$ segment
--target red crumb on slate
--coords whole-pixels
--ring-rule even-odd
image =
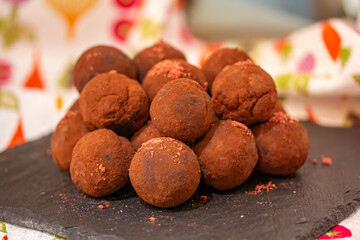
[[[313,165],[316,165],[317,163],[317,159],[313,159],[312,161]]]
[[[155,222],[155,216],[154,218],[153,216],[149,218],[150,221]]]
[[[332,165],[332,159],[330,157],[326,157],[323,155],[321,156],[322,164],[325,165]]]
[[[100,209],[104,209],[104,206],[102,205],[100,205],[96,208]]]
[[[205,195],[202,195],[201,198],[201,200],[207,201],[208,199],[209,198]]]
[[[290,185],[293,185],[295,183],[292,181],[288,182],[282,182],[278,185],[281,186],[286,187]]]
[[[263,188],[264,189],[268,192],[271,190],[275,189],[277,188],[275,184],[274,184],[270,181],[267,185],[263,184],[259,184],[256,186],[254,191],[249,192],[245,192],[246,194],[251,195],[257,195],[262,192]]]

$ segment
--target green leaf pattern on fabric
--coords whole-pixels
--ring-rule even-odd
[[[292,45],[290,43],[286,43],[283,50],[282,49],[281,56],[282,60],[285,62],[287,61],[293,49]]]
[[[67,239],[59,237],[55,237],[51,240],[67,240]]]
[[[73,63],[69,63],[66,68],[59,77],[58,80],[58,85],[60,88],[67,89],[71,88],[73,84],[72,83],[72,73],[74,65]]]
[[[355,74],[354,73],[353,78],[357,84],[358,83],[360,86],[360,74]]]
[[[344,68],[351,54],[351,49],[349,48],[341,48],[340,52],[340,56],[341,64],[342,68]]]
[[[1,222],[0,223],[0,232],[7,233],[5,223]]]
[[[19,102],[17,97],[13,92],[0,90],[0,108],[11,109],[18,111],[19,109]]]
[[[163,28],[163,24],[161,23],[156,22],[151,19],[144,18],[141,22],[142,36],[145,38],[157,39],[161,37],[162,32]]]
[[[275,77],[274,79],[277,89],[281,91],[287,91],[294,90],[301,93],[306,94],[308,93],[308,88],[310,80],[310,76],[309,74],[301,73],[288,73],[284,74],[281,74]]]

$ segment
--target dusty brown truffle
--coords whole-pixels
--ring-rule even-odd
[[[163,137],[163,136],[150,120],[132,136],[131,140],[130,140],[132,145],[135,149],[136,150],[140,148],[143,143],[149,140],[154,138]]]
[[[106,129],[100,129],[89,133],[82,137],[77,143],[73,151],[72,160],[70,166],[70,172],[73,183],[80,189],[87,194],[94,197],[104,197],[116,191],[125,186],[128,182],[128,171],[131,160],[134,154],[134,150],[129,142],[126,138],[118,136],[113,131]]]
[[[68,111],[66,115],[61,120],[58,124],[52,136],[51,141],[51,149],[54,162],[58,165],[65,171],[69,171],[70,164],[71,160],[72,152],[75,145],[80,138],[89,132],[85,126],[80,112],[76,111]]]
[[[219,190],[227,190],[241,185],[252,173],[258,161],[258,157],[255,139],[252,133],[244,124],[230,120],[222,120],[212,124],[210,128],[196,143],[194,147],[194,151],[198,157],[202,172],[202,178],[205,183]]]
[[[71,106],[69,109],[69,111],[80,111],[79,103],[79,99],[77,99]]]
[[[286,112],[279,100],[278,100],[273,110],[273,113],[280,112],[286,113]]]
[[[140,85],[136,80],[130,79],[124,75],[116,73],[112,71],[112,72],[100,74],[93,78],[85,87],[81,93],[79,101],[80,109],[85,123],[88,128],[92,130],[98,128],[109,128],[122,136],[129,137],[133,135],[148,119],[149,104],[147,95]]]
[[[73,73],[74,83],[78,91],[81,92],[84,87],[92,78],[98,74],[108,72],[114,70],[119,73],[123,74],[129,77],[129,78],[136,79],[137,77],[136,67],[133,61],[127,56],[119,50],[113,47],[107,46],[96,46],[87,50],[80,56],[75,65]]]
[[[147,93],[151,101],[155,96],[156,94],[163,85],[168,82],[175,79],[182,78],[186,78],[194,80],[200,84],[206,90],[205,86],[207,86],[204,74],[201,71],[201,70],[182,59],[166,59],[154,65],[148,72],[142,83],[143,88]]]
[[[173,80],[165,84],[159,91],[153,100],[150,107],[150,115],[153,123],[160,132],[165,136],[174,138],[183,141],[190,141],[199,137],[206,132],[210,125],[212,118],[212,109],[210,97],[198,83],[190,79],[180,78],[182,79]]]
[[[161,137],[152,139],[144,143],[134,156],[131,162],[129,173],[131,183],[138,195],[146,202],[158,207],[167,208],[176,206],[184,202],[190,198],[196,190],[200,182],[201,174],[199,163],[193,151],[183,143],[174,139]]]
[[[186,59],[183,53],[161,40],[160,41],[156,43],[152,46],[141,51],[141,52],[137,53],[135,57],[134,58],[134,62],[136,66],[138,73],[139,80],[142,82],[146,75],[149,70],[157,63],[163,60],[168,59],[182,59],[186,60]]]
[[[225,66],[231,65],[237,62],[249,60],[251,60],[247,53],[241,50],[242,49],[232,48],[223,48],[216,51],[206,60],[201,69],[205,76],[207,80],[209,86],[208,87],[209,91],[211,91],[213,81],[214,81],[216,77],[221,71]]]
[[[225,67],[216,78],[213,84],[212,91],[212,101],[214,109],[220,119],[230,119],[238,121],[250,126],[267,120],[271,115],[278,99],[275,85],[271,76],[258,66],[249,61],[239,62],[233,65]]]
[[[255,136],[259,154],[259,160],[257,168],[260,171],[266,174],[279,175],[289,175],[295,173],[305,162],[307,158],[309,150],[309,140],[305,129],[298,121],[293,119],[288,115],[282,112],[278,112],[273,114],[271,118],[265,123],[259,125],[253,128],[253,132]]]

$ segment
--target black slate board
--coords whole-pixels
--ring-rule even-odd
[[[52,161],[49,144],[50,136],[0,153],[0,221],[35,229],[71,239],[227,239],[313,239],[323,234],[331,227],[347,217],[360,206],[360,130],[325,128],[305,122],[311,142],[311,151],[309,159],[302,169],[293,177],[283,178],[264,176],[254,173],[246,183],[232,191],[218,192],[202,184],[193,198],[188,202],[176,208],[166,210],[151,207],[138,198],[130,186],[105,199],[110,204],[109,208],[104,200],[91,198],[80,192],[71,182],[67,173],[60,171]],[[258,183],[268,183],[271,180],[278,188],[255,196],[246,194],[245,191],[252,191]],[[323,154],[333,159],[333,166],[325,166],[320,163],[313,165],[311,159],[318,158]],[[97,208],[99,204],[106,206],[103,210]]]

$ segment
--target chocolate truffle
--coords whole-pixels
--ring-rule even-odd
[[[72,154],[73,149],[78,140],[83,136],[89,132],[85,126],[81,115],[79,111],[68,111],[66,115],[61,119],[52,135],[51,142],[51,150],[54,162],[61,168],[66,171],[70,171],[69,170]]]
[[[259,160],[257,168],[262,173],[274,175],[289,175],[295,173],[306,161],[309,151],[309,140],[305,129],[298,121],[293,119],[288,115],[282,112],[278,112],[273,114],[271,118],[265,123],[259,125],[253,128],[253,132],[255,136],[259,155]]]
[[[69,111],[80,111],[79,103],[79,99],[77,99],[72,105],[69,109]]]
[[[208,130],[212,119],[212,109],[210,97],[197,82],[186,78],[181,78],[166,83],[158,92],[151,104],[150,109],[150,115],[153,123],[160,132],[165,136],[174,138],[183,141],[190,141],[199,137]]]
[[[200,182],[201,174],[199,163],[193,151],[183,143],[172,138],[161,137],[152,139],[144,143],[134,156],[131,162],[129,173],[131,183],[139,197],[149,204],[163,208],[167,208],[176,206],[188,200],[195,192]]]
[[[278,100],[276,104],[274,110],[273,108],[273,113],[280,112],[286,113],[286,112],[279,100]]]
[[[108,128],[125,137],[131,137],[148,119],[148,115],[149,105],[148,98],[145,92],[137,81],[129,78],[124,75],[112,72],[100,74],[95,77],[86,85],[81,93],[79,101],[80,109],[86,126],[91,130],[98,128]]]
[[[143,88],[147,93],[151,101],[153,99],[160,88],[166,83],[172,80],[180,78],[186,78],[194,80],[200,84],[205,89],[206,84],[205,77],[201,71],[196,67],[188,63],[182,59],[166,59],[154,65],[148,72],[142,83]]]
[[[258,156],[255,139],[252,133],[244,124],[230,120],[222,120],[212,124],[209,130],[204,134],[202,138],[197,141],[194,147],[194,151],[198,157],[202,172],[202,178],[205,183],[219,190],[226,190],[231,189],[240,185],[245,181],[246,181],[253,171],[258,161]]]
[[[87,194],[94,197],[104,197],[116,191],[125,186],[128,182],[128,171],[131,160],[134,154],[134,150],[129,142],[126,138],[118,136],[113,131],[106,129],[100,129],[89,133],[82,137],[77,143],[73,151],[72,160],[70,166],[70,172],[73,183],[80,189]]]
[[[205,76],[207,80],[209,86],[208,87],[209,91],[211,91],[213,81],[214,81],[216,77],[221,71],[225,66],[231,65],[237,62],[249,60],[251,60],[247,53],[241,50],[242,49],[232,48],[223,48],[218,50],[211,54],[207,60],[206,60],[201,69]]]
[[[258,66],[249,61],[239,62],[233,65],[225,67],[216,78],[213,84],[212,91],[212,101],[214,109],[220,119],[229,119],[238,121],[250,126],[267,120],[271,115],[278,99],[274,82],[270,75]]]
[[[135,57],[134,58],[134,62],[136,66],[138,73],[139,80],[142,82],[146,75],[149,70],[157,63],[163,60],[168,59],[181,59],[186,60],[184,54],[163,41],[160,40],[160,41],[156,43],[152,46],[141,51],[141,52],[137,53]]]
[[[136,67],[133,61],[127,56],[119,50],[113,47],[107,46],[96,46],[87,50],[81,55],[77,61],[73,71],[74,84],[80,93],[84,87],[92,78],[98,74],[108,72],[112,70],[125,75],[132,79],[136,79],[137,77]]]
[[[163,137],[163,136],[150,120],[149,120],[146,125],[145,125],[134,134],[130,140],[132,145],[136,150],[140,148],[143,143],[151,139],[159,137]]]

